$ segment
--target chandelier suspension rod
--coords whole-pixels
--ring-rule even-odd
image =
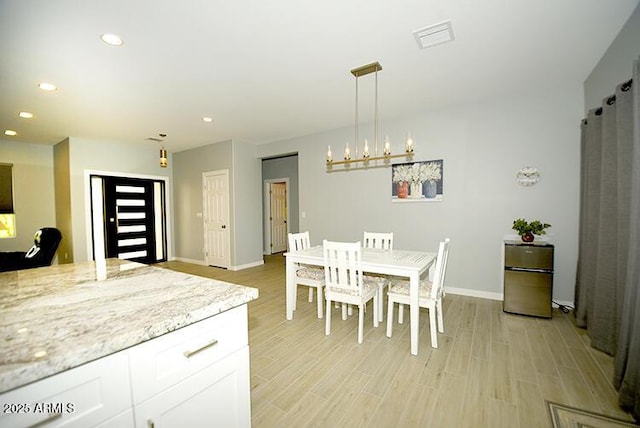
[[[375,151],[375,156],[379,155],[377,151],[378,145],[378,72],[380,68],[376,67],[375,72],[375,99],[374,122],[374,129]]]
[[[357,158],[358,157],[357,150],[359,138],[359,104],[358,99],[359,101],[358,82],[358,76],[356,76],[355,89],[355,142],[354,140],[355,148],[355,157]]]

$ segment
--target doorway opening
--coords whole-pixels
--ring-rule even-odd
[[[94,261],[108,258],[119,258],[147,264],[167,261],[167,245],[166,184],[164,180],[90,174],[92,253]]]
[[[281,251],[286,251],[287,243],[287,233],[295,233],[299,231],[299,200],[298,153],[291,153],[262,159],[263,203],[263,255],[278,253],[271,248],[278,249],[285,248]],[[286,183],[286,197],[284,202],[286,210],[284,215],[276,215],[276,217],[284,217],[286,221],[286,229],[279,219],[273,224],[271,220],[271,209],[272,205],[269,193],[271,183]],[[272,226],[280,229],[275,232],[276,239],[271,238],[274,234]]]
[[[264,191],[265,197],[264,205],[265,209],[265,231],[267,232],[268,254],[280,253],[287,250],[287,235],[289,231],[288,223],[289,213],[289,181],[286,177],[281,179],[265,180],[265,187]]]

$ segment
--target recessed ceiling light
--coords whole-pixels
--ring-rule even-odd
[[[32,113],[23,111],[19,113],[19,117],[27,119],[30,119],[34,117],[34,115]]]
[[[10,129],[6,130],[5,130],[4,134],[8,136],[16,136],[17,134],[17,132],[13,130],[8,130]]]
[[[38,84],[38,86],[39,88],[45,91],[56,91],[57,89],[57,87],[50,83],[42,82]]]
[[[209,117],[203,117],[202,119],[203,121],[208,123],[213,122],[213,118]]]
[[[114,34],[109,33],[105,33],[100,36],[101,40],[107,44],[114,46],[122,46],[124,42],[123,41],[120,37]]]

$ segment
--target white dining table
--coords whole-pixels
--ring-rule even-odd
[[[362,253],[361,265],[363,272],[391,275],[410,278],[410,319],[411,355],[418,355],[419,295],[419,284],[420,278],[432,265],[436,259],[437,253],[395,249],[386,250],[363,248]],[[286,258],[286,320],[292,320],[294,311],[294,301],[296,297],[296,285],[295,280],[296,264],[302,264],[324,266],[323,247],[319,245],[302,250],[288,252],[284,254]]]

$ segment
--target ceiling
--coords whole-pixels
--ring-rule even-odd
[[[145,140],[165,133],[164,144],[171,153],[229,139],[260,144],[354,124],[354,79],[349,70],[378,60],[383,68],[379,75],[380,117],[397,117],[492,96],[497,93],[583,82],[639,2],[635,0],[481,0],[187,0],[0,0],[0,130],[15,129],[17,136],[0,135],[0,141],[54,144],[69,137],[152,145],[160,144]],[[455,41],[420,50],[412,32],[451,19]],[[125,43],[118,48],[101,42],[101,33],[116,33]],[[59,86],[56,92],[44,92],[36,87],[43,80]],[[18,117],[20,110],[34,113],[32,120]],[[365,104],[366,79],[372,75],[359,79]],[[204,116],[214,118],[210,124],[202,121]]]

